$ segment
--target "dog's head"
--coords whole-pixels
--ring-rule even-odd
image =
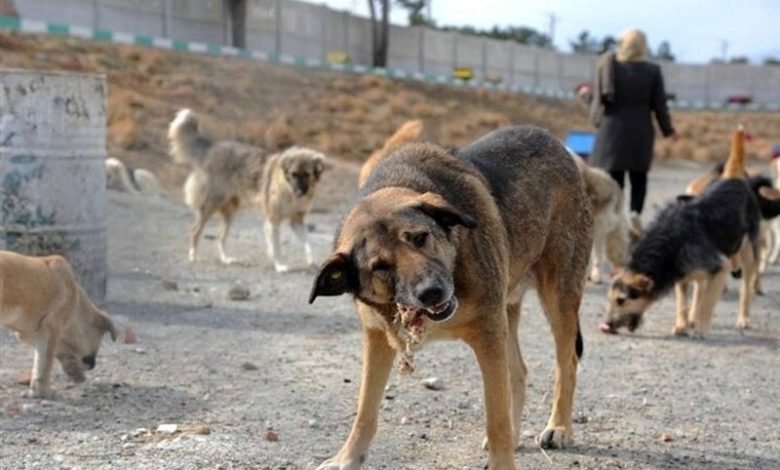
[[[109,333],[114,342],[117,338],[117,331],[113,323],[106,313],[98,309],[88,301],[82,300],[75,316],[68,324],[61,334],[55,353],[56,357],[60,363],[64,372],[75,382],[81,382],[85,380],[84,371],[93,369],[96,364],[96,358],[104,333]]]
[[[284,173],[285,179],[292,188],[294,193],[298,197],[302,197],[311,193],[314,189],[325,169],[325,155],[310,149],[297,147],[291,147],[282,153],[280,157],[280,165]]]
[[[315,280],[309,299],[310,303],[319,295],[329,296],[350,293],[368,305],[396,306],[407,311],[413,310],[418,317],[423,315],[434,321],[442,321],[451,317],[457,308],[453,275],[458,247],[457,231],[463,228],[472,229],[478,225],[473,218],[452,205],[439,194],[418,192],[398,187],[378,190],[360,201],[345,219],[333,253],[323,263]]]
[[[654,302],[654,294],[655,286],[654,281],[645,275],[621,269],[614,276],[607,294],[607,315],[605,323],[608,332],[615,332],[620,328],[626,326],[630,332],[636,330],[641,324],[644,311]]]

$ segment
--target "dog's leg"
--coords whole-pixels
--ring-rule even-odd
[[[279,273],[287,272],[289,269],[287,265],[283,264],[279,261],[280,246],[279,239],[279,224],[268,220],[266,220],[264,224],[264,230],[268,255],[271,259],[274,265],[276,272]]]
[[[772,248],[768,257],[769,263],[774,264],[776,263],[780,254],[780,217],[776,217],[776,218],[772,220],[770,229],[771,233],[771,237],[772,242],[771,244]]]
[[[511,392],[512,428],[513,442],[516,447],[519,446],[519,436],[520,424],[524,408],[526,388],[527,367],[522,356],[518,338],[518,328],[521,311],[521,302],[525,289],[519,288],[519,296],[515,299],[511,299],[511,303],[507,306],[509,342],[508,347],[508,352]],[[487,437],[483,441],[482,446],[483,450],[488,450],[488,441]]]
[[[682,281],[675,284],[676,304],[676,322],[673,328],[672,333],[677,336],[687,336],[688,332],[688,313],[687,304],[688,282]]]
[[[363,361],[361,382],[357,413],[349,437],[337,455],[321,464],[316,470],[354,470],[359,469],[365,459],[372,439],[376,431],[379,411],[386,383],[390,373],[395,355],[395,350],[389,345],[385,331],[364,328],[363,335]]]
[[[39,333],[35,341],[35,348],[33,366],[31,377],[30,388],[31,396],[35,398],[49,398],[52,394],[50,380],[54,357],[59,332],[53,331],[49,328],[41,328]]]
[[[555,342],[556,364],[553,408],[546,428],[539,437],[539,443],[544,448],[562,448],[569,444],[572,438],[572,426],[571,422],[578,361],[575,349],[579,327],[578,312],[581,299],[582,286],[572,279],[565,283],[559,282],[560,273],[552,272],[544,272],[537,275],[537,288],[541,302],[549,320]]]
[[[293,216],[290,220],[290,224],[293,231],[304,247],[307,265],[315,266],[311,246],[308,240],[308,233],[305,225],[303,221],[304,213],[300,213]]]
[[[745,329],[749,327],[749,312],[750,302],[756,276],[758,275],[757,270],[757,265],[753,249],[752,243],[746,236],[740,251],[740,258],[743,268],[743,275],[740,287],[739,306],[739,312],[736,327],[741,329]]]
[[[601,269],[605,258],[607,235],[602,223],[598,222],[594,224],[592,256],[592,266],[590,275],[590,279],[593,283],[600,284],[601,282]]]
[[[201,235],[206,223],[213,212],[207,212],[202,208],[196,212],[196,219],[190,229],[189,250],[189,262],[196,262],[196,251]]]
[[[702,278],[693,280],[693,290],[689,316],[689,327],[691,331],[691,336],[695,338],[704,338],[703,327],[704,321],[703,316],[702,307],[707,284],[707,280]]]
[[[218,237],[218,250],[221,262],[224,264],[231,264],[237,260],[226,255],[225,248],[225,242],[237,210],[237,204],[231,201],[221,207],[220,211],[223,221]]]
[[[723,269],[707,280],[704,290],[700,306],[700,311],[701,325],[698,327],[702,337],[708,336],[710,331],[715,307],[723,292],[727,277],[727,270]]]
[[[512,420],[510,412],[511,405],[509,371],[509,343],[507,331],[508,323],[503,321],[493,326],[499,331],[490,331],[482,330],[473,332],[473,336],[463,338],[473,350],[477,359],[483,378],[484,396],[486,411],[486,420],[488,448],[489,454],[488,468],[492,470],[515,469],[514,456],[514,451],[517,444],[513,441]],[[495,316],[502,316],[504,312],[495,312]]]

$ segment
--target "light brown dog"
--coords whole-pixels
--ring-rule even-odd
[[[46,397],[51,395],[50,376],[54,358],[58,360],[64,372],[75,382],[83,382],[85,378],[84,371],[95,367],[97,353],[104,333],[108,332],[115,342],[117,332],[110,318],[91,302],[76,280],[68,262],[62,256],[30,257],[0,250],[0,324],[16,332],[18,339],[32,345],[35,351],[30,387],[32,397]]]
[[[361,466],[376,430],[384,387],[398,352],[402,371],[412,371],[414,349],[429,339],[461,339],[473,349],[483,375],[490,469],[515,469],[514,459],[525,395],[526,369],[520,350],[517,333],[523,295],[528,287],[535,287],[552,328],[557,362],[552,413],[539,441],[543,447],[564,447],[572,437],[571,418],[577,366],[582,347],[578,316],[591,244],[592,215],[582,179],[576,166],[560,142],[538,127],[524,126],[499,129],[453,154],[433,144],[408,144],[383,157],[361,188],[359,203],[348,213],[337,235],[333,253],[323,263],[313,285],[310,302],[318,296],[352,294],[363,326],[363,370],[357,414],[349,437],[337,455],[321,465],[319,469],[356,469]]]
[[[288,267],[279,260],[279,230],[281,222],[287,220],[295,234],[303,244],[308,264],[313,265],[312,253],[303,219],[312,202],[317,184],[325,167],[325,155],[310,149],[294,147],[269,156],[263,149],[231,141],[215,142],[201,134],[197,118],[188,108],[179,111],[169,127],[170,152],[176,162],[192,164],[193,169],[184,185],[185,202],[197,215],[190,232],[189,259],[195,261],[198,242],[206,223],[214,213],[219,212],[224,222],[218,236],[218,249],[221,263],[232,264],[236,260],[225,253],[225,242],[233,220],[241,205],[253,205],[260,208],[265,216],[264,225],[268,254],[277,272],[287,271]]]
[[[423,123],[419,120],[411,120],[403,123],[396,131],[393,135],[386,140],[382,148],[373,152],[361,168],[358,180],[358,185],[362,186],[365,182],[372,171],[382,159],[394,150],[405,144],[419,141],[423,130]]]

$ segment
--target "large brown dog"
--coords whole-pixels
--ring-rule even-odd
[[[357,414],[349,437],[338,454],[321,465],[320,469],[355,469],[361,466],[377,427],[379,405],[396,353],[402,353],[401,369],[412,369],[411,358],[415,347],[427,339],[461,339],[473,349],[483,375],[490,469],[515,469],[514,456],[524,401],[526,369],[517,338],[521,301],[526,288],[535,286],[552,328],[557,360],[553,406],[547,427],[539,437],[543,447],[563,447],[572,437],[571,418],[577,366],[582,349],[578,315],[591,243],[592,216],[582,179],[576,166],[560,142],[541,129],[526,126],[506,128],[491,133],[453,155],[433,144],[409,144],[381,159],[362,187],[358,204],[348,213],[336,238],[334,253],[320,267],[310,296],[353,294],[363,327],[363,371]]]
[[[58,360],[64,372],[75,382],[85,381],[84,370],[94,368],[98,350],[104,333],[110,333],[112,340],[116,340],[117,331],[109,317],[91,302],[76,280],[68,262],[60,256],[30,257],[0,250],[0,324],[16,332],[18,339],[36,347],[30,385],[31,392],[34,397],[46,397],[51,395],[50,376],[54,358]]]
[[[358,182],[359,186],[363,185],[373,170],[380,161],[391,152],[396,149],[405,144],[419,141],[423,130],[423,123],[419,120],[411,120],[405,122],[397,129],[395,133],[386,140],[382,148],[377,150],[372,153],[363,165],[359,174]]]

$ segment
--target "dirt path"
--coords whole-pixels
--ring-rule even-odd
[[[347,435],[355,407],[360,368],[360,335],[356,316],[347,298],[320,298],[313,307],[305,303],[313,276],[307,269],[277,276],[264,253],[257,214],[246,213],[237,221],[228,249],[244,263],[228,267],[219,266],[213,239],[201,243],[202,260],[193,266],[186,261],[185,233],[192,217],[180,201],[109,192],[109,291],[107,308],[119,324],[132,326],[138,337],[137,344],[105,344],[95,370],[84,385],[69,386],[60,372],[55,373],[56,400],[42,401],[22,397],[26,388],[15,383],[15,375],[31,365],[32,351],[4,330],[0,335],[0,468],[210,468],[310,469],[337,450]],[[579,376],[576,403],[575,448],[542,455],[532,439],[543,428],[549,411],[553,361],[552,340],[534,294],[528,296],[521,325],[521,345],[530,370],[527,412],[522,425],[522,447],[516,459],[521,468],[780,468],[780,266],[774,266],[763,282],[767,293],[753,304],[753,328],[743,333],[734,329],[737,284],[730,280],[728,293],[717,308],[712,337],[703,342],[669,336],[674,314],[672,297],[652,308],[637,335],[603,336],[596,329],[604,304],[604,286],[588,285],[582,313],[585,353]],[[481,382],[475,359],[465,345],[449,342],[428,345],[417,357],[418,372],[410,377],[392,376],[380,417],[379,431],[365,466],[370,469],[482,469],[487,456],[479,447],[484,432]],[[331,173],[310,222],[317,259],[327,255],[335,228],[354,191],[355,168],[344,166]],[[666,163],[651,174],[651,217],[654,203],[673,196],[699,169],[688,164]],[[237,282],[251,289],[249,301],[228,301],[227,290]],[[153,431],[163,423],[207,426],[169,435]],[[419,382],[430,375],[442,379],[444,390],[427,390]],[[286,232],[284,248],[303,264],[299,247]],[[265,439],[269,427],[278,435],[278,443]],[[175,282],[178,290],[165,290],[162,280]],[[208,227],[207,234],[215,235],[217,224]],[[665,432],[670,442],[658,439]]]

